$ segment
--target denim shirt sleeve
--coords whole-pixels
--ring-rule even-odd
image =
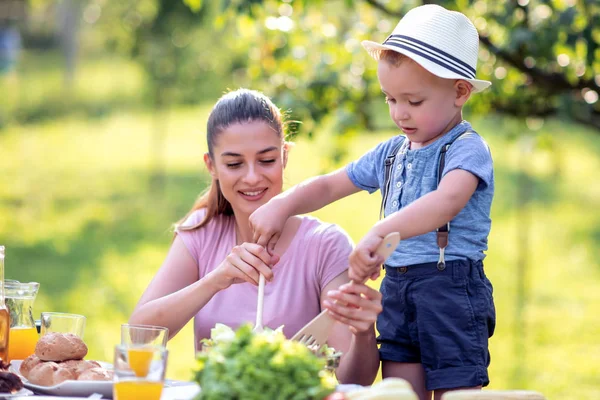
[[[373,193],[383,186],[384,174],[384,165],[386,157],[391,154],[397,143],[405,139],[403,136],[396,136],[388,140],[379,144],[359,158],[346,166],[346,171],[349,178],[357,188]]]
[[[482,137],[473,132],[469,132],[458,138],[450,147],[447,154],[446,163],[443,172],[443,176],[449,172],[456,169],[466,170],[479,178],[480,184],[486,187],[493,185],[493,164],[491,154],[489,147]]]

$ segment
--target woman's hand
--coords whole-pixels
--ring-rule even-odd
[[[327,298],[324,302],[324,305],[334,319],[344,324],[348,325],[352,333],[356,335],[373,332],[373,327],[378,315],[382,310],[382,306],[381,301],[382,297],[380,292],[363,284],[359,284],[354,282],[350,282],[341,286],[336,290],[332,290],[327,293]]]
[[[231,252],[219,266],[207,276],[211,275],[219,290],[223,290],[234,284],[247,282],[258,286],[259,274],[263,274],[267,281],[271,281],[273,277],[272,267],[279,261],[279,256],[275,254],[269,254],[265,248],[256,244],[250,243],[244,243],[234,247]]]

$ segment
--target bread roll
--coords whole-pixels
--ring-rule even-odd
[[[73,334],[67,333],[60,333],[52,332],[41,337],[36,345],[35,354],[43,361],[57,361],[76,360],[84,358],[88,351],[87,347],[81,338]]]
[[[493,390],[460,390],[446,393],[442,396],[442,400],[545,400],[544,396],[538,392],[518,390],[513,391]]]
[[[100,381],[108,381],[112,380],[112,374],[104,368],[100,367],[95,367],[97,368],[92,368],[85,371],[81,373],[77,379],[81,381],[85,380]]]
[[[21,364],[19,370],[20,374],[26,378],[28,378],[28,376],[31,370],[37,365],[42,362],[35,354],[33,354],[25,359]]]
[[[35,366],[29,373],[28,379],[31,383],[42,386],[54,386],[67,380],[75,380],[76,378],[73,372],[69,369],[65,368],[54,362],[42,362]]]
[[[77,378],[82,373],[87,370],[100,367],[99,363],[95,361],[77,360],[70,360],[59,363],[60,366],[68,369],[72,371]]]

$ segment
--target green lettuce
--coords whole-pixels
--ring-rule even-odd
[[[196,399],[201,400],[237,400],[241,399],[254,400],[264,399],[281,400],[321,400],[335,389],[335,379],[324,371],[326,360],[316,355],[300,343],[286,339],[281,330],[266,330],[261,333],[252,332],[252,325],[243,325],[231,336],[224,325],[214,327],[215,331],[211,333],[211,342],[205,351],[198,353],[194,380],[200,385],[201,391]]]

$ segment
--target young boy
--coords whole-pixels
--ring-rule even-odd
[[[408,379],[421,399],[440,399],[444,392],[461,388],[481,388],[489,383],[487,368],[489,364],[488,339],[494,332],[495,318],[491,284],[484,274],[483,263],[491,221],[490,210],[494,188],[492,159],[487,144],[462,117],[462,108],[471,95],[488,87],[490,82],[475,79],[478,50],[478,34],[472,23],[461,13],[449,11],[437,5],[425,5],[409,11],[382,45],[367,40],[362,44],[378,62],[378,76],[392,119],[404,133],[382,143],[343,169],[308,180],[275,197],[251,214],[250,221],[256,242],[272,250],[284,223],[289,216],[313,211],[360,190],[382,191],[384,219],[371,228],[350,256],[350,278],[360,282],[378,276],[382,261],[373,253],[386,234],[399,231],[402,241],[385,265],[386,273],[381,286],[383,310],[377,321],[383,377],[394,376]]]

